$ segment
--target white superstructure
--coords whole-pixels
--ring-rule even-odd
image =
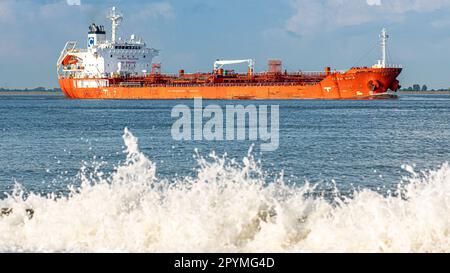
[[[112,21],[112,32],[111,41],[108,41],[104,27],[93,24],[89,27],[89,32],[87,42],[87,49],[76,49],[77,42],[68,42],[62,52],[57,64],[57,68],[59,77],[86,78],[106,78],[118,76],[145,76],[152,68],[152,62],[154,57],[158,56],[159,51],[148,47],[144,41],[132,34],[129,39],[116,38],[117,29],[123,19],[122,14],[113,7],[109,12],[107,18]]]

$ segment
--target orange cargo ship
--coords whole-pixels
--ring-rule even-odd
[[[356,67],[344,72],[333,71],[328,67],[322,72],[291,72],[283,71],[282,62],[277,60],[269,60],[268,71],[255,74],[253,60],[216,60],[212,73],[203,73],[187,74],[181,69],[177,75],[166,75],[161,73],[161,64],[152,63],[153,58],[160,52],[146,46],[144,41],[132,34],[129,40],[116,39],[116,31],[124,16],[112,8],[107,17],[112,20],[112,34],[111,41],[107,41],[104,27],[91,24],[88,39],[88,46],[86,50],[76,49],[76,42],[68,42],[62,52],[57,64],[59,84],[67,97],[77,99],[188,99],[199,98],[215,100],[228,100],[251,99],[264,100],[307,99],[367,99],[396,97],[388,91],[396,91],[401,87],[397,79],[403,68],[386,65],[386,43],[388,37],[384,28],[381,36],[382,60],[372,67]],[[242,74],[222,68],[227,65],[241,64],[248,63],[248,73]]]

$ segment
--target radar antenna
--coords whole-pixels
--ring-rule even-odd
[[[118,12],[116,9],[116,7],[113,7],[109,10],[107,18],[111,20],[112,22],[112,43],[115,43],[116,41],[116,35],[117,29],[121,23],[123,19],[123,17],[122,13]]]

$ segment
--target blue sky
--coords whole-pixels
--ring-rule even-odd
[[[0,86],[15,87],[32,87],[36,86],[57,87],[55,63],[66,41],[77,40],[84,47],[89,24],[93,22],[106,25],[109,34],[110,25],[105,18],[106,8],[115,4],[124,12],[125,20],[119,32],[123,37],[134,33],[141,36],[152,46],[161,50],[161,56],[154,61],[162,62],[164,72],[173,73],[182,68],[188,71],[208,71],[212,69],[212,62],[218,58],[254,58],[257,62],[257,71],[265,70],[267,59],[278,58],[283,60],[286,68],[290,70],[322,70],[326,65],[342,70],[359,65],[372,65],[379,58],[378,35],[382,27],[387,27],[391,37],[389,50],[392,62],[404,66],[405,70],[401,77],[403,86],[409,86],[415,83],[425,84],[433,88],[450,88],[450,0],[229,0],[225,1],[207,0],[106,0],[102,1],[84,0],[0,0],[0,61]]]

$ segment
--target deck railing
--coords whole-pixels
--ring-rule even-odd
[[[117,84],[110,84],[109,87],[124,87],[143,88],[147,88],[151,87],[158,88],[156,87],[171,88],[177,88],[190,87],[188,88],[197,87],[239,87],[248,86],[257,87],[261,87],[268,86],[266,87],[275,86],[304,86],[317,84],[320,81],[309,81],[311,82],[305,81],[307,82],[282,82],[260,83],[218,83],[196,84],[149,84],[136,82],[134,83],[128,82],[124,82]]]

